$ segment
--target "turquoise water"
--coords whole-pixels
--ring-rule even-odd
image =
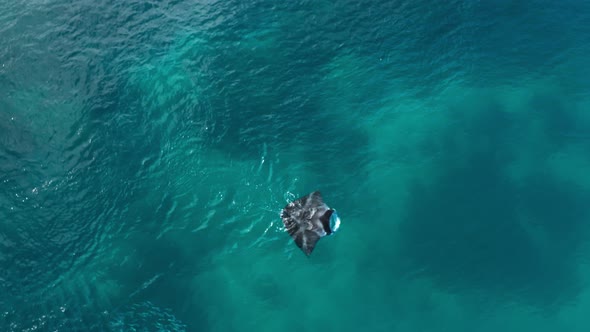
[[[590,328],[590,65],[590,3],[586,1],[370,1],[108,1],[0,1],[0,331],[585,331]],[[336,235],[321,240],[308,259],[285,233],[278,213],[287,202],[320,189],[327,204],[337,209],[343,223]]]

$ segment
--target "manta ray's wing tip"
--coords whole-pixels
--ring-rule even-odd
[[[293,237],[297,246],[307,255],[305,256],[310,256],[320,238],[319,234],[313,231],[309,230],[301,230],[296,233]]]

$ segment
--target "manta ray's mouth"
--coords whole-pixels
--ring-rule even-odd
[[[336,210],[334,210],[330,218],[330,228],[332,232],[336,232],[340,226],[340,219],[337,214]]]

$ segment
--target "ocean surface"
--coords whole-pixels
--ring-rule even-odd
[[[0,0],[0,331],[454,331],[538,331],[582,332],[590,330],[590,1],[575,0],[483,1],[215,0]],[[328,205],[338,210],[343,223],[335,235],[321,239],[309,258],[298,249],[284,229],[279,214],[287,203],[318,189]]]

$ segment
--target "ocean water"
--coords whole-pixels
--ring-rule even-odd
[[[485,1],[378,1],[318,0],[272,1],[0,0],[0,331],[553,331],[574,332],[590,330],[590,1]],[[310,258],[304,255],[284,231],[279,214],[285,203],[318,189],[328,204],[337,209],[343,222],[337,235],[320,240]]]

